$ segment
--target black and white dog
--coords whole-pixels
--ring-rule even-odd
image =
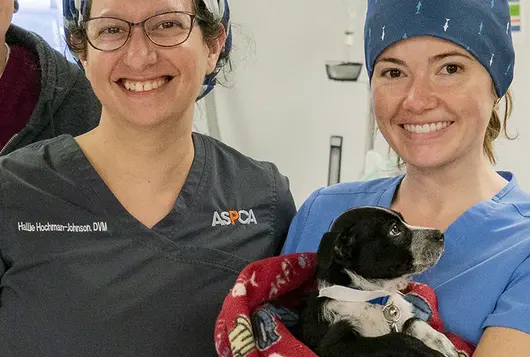
[[[376,207],[363,207],[352,209],[344,213],[335,220],[329,232],[324,235],[317,253],[317,282],[319,291],[310,295],[302,311],[296,333],[297,337],[321,357],[374,356],[439,356],[458,357],[458,352],[446,336],[433,329],[430,325],[414,316],[412,306],[399,291],[405,288],[413,275],[425,271],[439,260],[444,248],[444,236],[442,231],[408,225],[400,214],[392,210]]]

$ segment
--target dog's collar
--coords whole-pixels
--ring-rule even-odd
[[[319,290],[319,297],[325,297],[330,298],[335,300],[351,302],[368,302],[374,304],[382,305],[386,305],[391,294],[389,292],[382,290],[367,291],[358,289],[354,287],[349,287],[338,285],[334,285],[332,286],[326,287]]]
[[[381,297],[367,301],[370,302],[368,303],[381,305],[386,305],[389,299],[389,298],[388,294],[387,296]]]

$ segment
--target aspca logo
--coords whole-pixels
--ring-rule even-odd
[[[252,223],[257,224],[257,221],[252,209],[248,210],[249,211],[243,210],[233,210],[221,212],[220,213],[216,211],[213,215],[212,226],[223,225],[223,226],[228,225],[235,225],[237,221],[241,224],[247,225]]]

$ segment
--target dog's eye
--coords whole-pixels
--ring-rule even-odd
[[[397,224],[393,224],[390,231],[390,235],[395,236],[397,236],[401,234],[401,230],[398,226]]]

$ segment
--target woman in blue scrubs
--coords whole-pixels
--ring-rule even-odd
[[[349,208],[366,205],[384,206],[399,211],[410,224],[438,228],[445,232],[446,249],[441,259],[434,268],[418,276],[416,280],[432,287],[438,295],[440,314],[447,330],[478,346],[474,357],[528,356],[530,335],[530,196],[520,188],[513,173],[494,171],[493,142],[505,129],[512,102],[508,89],[513,79],[514,53],[511,36],[509,8],[506,0],[442,1],[389,0],[385,1],[369,1],[365,27],[365,58],[370,79],[373,110],[380,132],[405,165],[406,173],[397,177],[340,184],[315,191],[305,202],[293,221],[283,253],[316,251],[323,233],[327,231],[333,219]],[[497,112],[501,98],[506,99],[506,111],[502,120]]]

